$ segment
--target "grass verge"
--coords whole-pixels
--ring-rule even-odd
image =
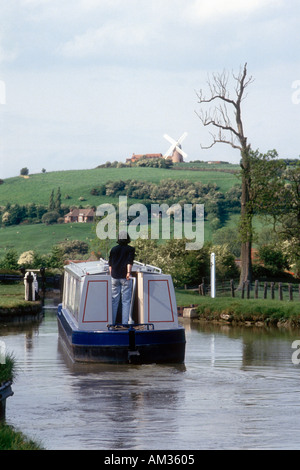
[[[15,362],[14,358],[12,354],[6,354],[4,364],[0,363],[0,385],[6,382],[14,380],[16,375],[15,366]]]
[[[21,432],[14,430],[14,428],[4,423],[0,423],[0,450],[40,450],[44,449],[39,444],[28,438],[24,436]]]
[[[261,322],[267,324],[285,324],[296,327],[300,327],[300,302],[296,300],[294,301],[282,301],[270,299],[243,299],[227,297],[215,298],[201,296],[180,290],[175,292],[178,306],[186,306],[193,305],[197,306],[197,310],[199,318],[209,321],[226,321],[234,323]]]
[[[36,305],[38,303],[36,302],[25,301],[25,293],[24,286],[23,282],[21,283],[9,283],[11,284],[4,283],[0,283],[0,312],[7,309],[27,309]]]

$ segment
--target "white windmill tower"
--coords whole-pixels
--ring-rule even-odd
[[[164,134],[164,137],[172,144],[166,153],[165,152],[164,158],[166,158],[170,157],[171,151],[172,153],[171,157],[173,162],[183,162],[183,159],[187,157],[187,154],[182,150],[181,145],[183,141],[186,137],[187,136],[187,132],[185,132],[177,141],[173,139],[166,134]]]

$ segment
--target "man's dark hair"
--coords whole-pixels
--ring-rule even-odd
[[[131,241],[131,239],[128,233],[124,231],[121,231],[119,234],[117,242],[120,245],[126,245],[130,243]]]

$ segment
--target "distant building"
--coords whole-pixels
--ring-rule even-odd
[[[64,216],[64,222],[67,223],[75,222],[76,223],[82,223],[93,222],[95,217],[95,211],[92,209],[74,209]]]

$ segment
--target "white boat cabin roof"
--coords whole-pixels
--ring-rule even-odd
[[[76,263],[71,263],[65,266],[65,270],[70,273],[78,277],[83,277],[87,275],[95,275],[104,273],[109,272],[109,266],[107,261],[101,258],[99,261],[92,261]],[[141,263],[135,260],[132,268],[132,272],[143,272],[155,274],[161,274],[161,269],[157,267]]]

